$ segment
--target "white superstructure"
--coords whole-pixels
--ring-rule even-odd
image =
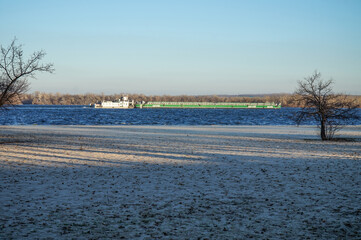
[[[102,101],[99,103],[92,104],[89,106],[96,108],[119,108],[123,109],[134,108],[134,100],[130,101],[129,101],[128,97],[123,97],[117,101]]]

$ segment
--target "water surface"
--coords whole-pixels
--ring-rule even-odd
[[[23,105],[13,107],[7,110],[0,111],[0,125],[82,125],[146,125],[294,125],[295,123],[291,117],[300,109],[294,108],[270,109],[96,109],[85,106],[44,105]],[[316,125],[316,121],[310,120],[303,123],[305,125]],[[357,124],[361,124],[360,120]]]

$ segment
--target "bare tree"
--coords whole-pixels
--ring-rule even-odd
[[[331,140],[336,132],[342,128],[345,124],[353,124],[355,120],[360,118],[357,112],[358,105],[355,98],[351,98],[342,94],[335,94],[333,91],[333,81],[332,79],[325,81],[321,79],[321,74],[316,71],[310,77],[306,77],[303,81],[298,81],[298,87],[295,92],[296,100],[301,102],[302,108],[296,115],[295,121],[298,125],[306,119],[313,118],[317,121],[320,129],[320,136],[322,140]]]
[[[18,99],[21,94],[25,93],[28,89],[29,85],[28,78],[34,78],[36,72],[47,72],[51,73],[54,71],[53,64],[41,64],[40,62],[45,55],[45,53],[43,50],[34,52],[27,61],[23,59],[23,54],[22,45],[16,45],[16,39],[14,39],[8,48],[6,48],[1,45],[0,67],[0,107],[3,107],[5,105],[12,105],[15,99]]]

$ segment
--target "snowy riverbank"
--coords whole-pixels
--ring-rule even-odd
[[[361,126],[347,128],[341,132],[341,136],[358,139],[358,141],[338,142],[322,142],[318,140],[316,127],[270,126],[0,126],[0,239],[43,239],[99,239],[110,238],[121,239],[245,239],[250,238],[263,239],[293,239],[301,238],[334,239],[361,238]]]

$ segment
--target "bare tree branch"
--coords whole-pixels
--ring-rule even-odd
[[[0,107],[7,105],[12,105],[13,99],[26,92],[29,86],[28,81],[28,77],[34,78],[37,72],[47,72],[51,73],[54,71],[53,64],[50,63],[46,64],[41,64],[40,62],[46,54],[43,50],[39,51],[33,53],[27,61],[23,61],[23,54],[22,45],[16,45],[16,39],[14,39],[9,47],[5,48],[1,46],[0,69]]]
[[[321,140],[329,140],[333,138],[335,133],[341,129],[346,124],[353,124],[354,121],[360,118],[357,113],[356,109],[359,107],[355,99],[351,99],[345,95],[334,93],[332,86],[334,82],[331,80],[325,81],[321,79],[321,74],[315,70],[315,73],[309,77],[305,78],[303,81],[298,81],[298,87],[295,92],[296,100],[301,102],[303,106],[295,116],[295,120],[298,125],[308,118],[314,118],[319,124]]]

